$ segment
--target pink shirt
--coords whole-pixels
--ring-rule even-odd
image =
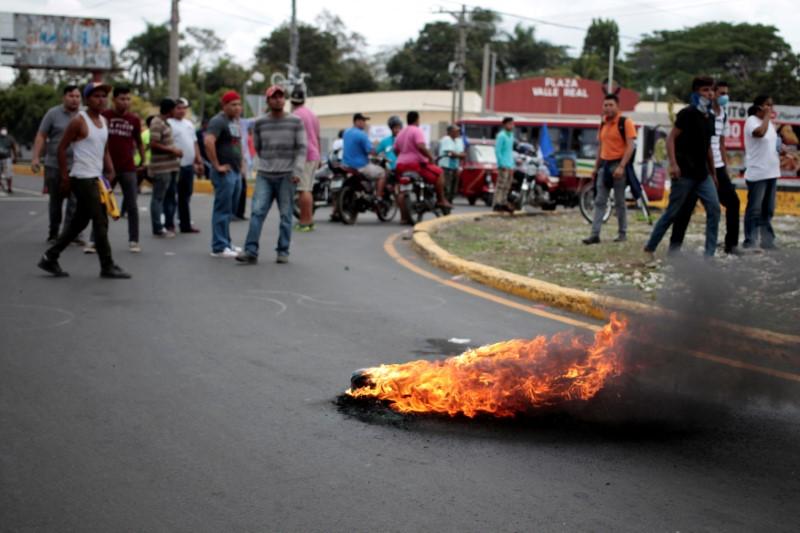
[[[307,154],[306,161],[320,161],[320,126],[319,121],[315,114],[304,105],[295,109],[292,113],[302,120],[306,134],[307,144]]]
[[[395,153],[398,153],[397,164],[412,164],[424,162],[428,162],[428,158],[419,151],[418,144],[425,144],[425,137],[423,132],[418,126],[407,126],[397,136],[394,146]]]

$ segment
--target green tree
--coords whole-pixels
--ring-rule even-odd
[[[61,98],[61,92],[58,87],[50,85],[32,84],[14,86],[4,90],[0,90],[0,124],[6,125],[11,133],[20,144],[32,144],[41,119],[49,108],[59,103]]]
[[[648,85],[665,85],[673,97],[685,100],[690,92],[691,79],[698,74],[707,74],[728,81],[731,85],[732,99],[748,101],[759,92],[771,93],[776,101],[787,104],[800,102],[797,86],[800,81],[797,68],[798,60],[790,46],[778,33],[777,27],[760,24],[714,22],[674,31],[658,31],[646,36],[636,44],[628,60],[632,70],[635,87],[641,91]]]
[[[143,32],[132,37],[121,52],[121,60],[126,67],[131,82],[146,92],[157,87],[167,78],[169,66],[169,29],[166,24],[153,24],[146,21],[146,27]],[[193,48],[185,43],[180,46],[179,55],[181,59],[191,55]]]
[[[614,45],[615,55],[615,60],[619,55],[620,49],[619,28],[616,22],[612,19],[606,19],[599,18],[593,19],[584,39],[582,55],[591,54],[601,57],[608,58],[610,47]]]
[[[541,74],[544,70],[560,68],[568,64],[569,58],[566,46],[554,45],[546,41],[538,41],[535,37],[535,27],[527,27],[517,24],[511,33],[505,34],[505,41],[501,48],[500,61],[504,67],[506,76],[514,78],[518,78],[530,75]]]
[[[404,90],[427,89],[446,89],[451,87],[452,77],[448,70],[448,64],[454,60],[454,48],[457,37],[457,31],[452,24],[445,22],[433,22],[425,25],[415,40],[409,40],[389,59],[386,68],[391,83],[394,88]]]
[[[324,11],[315,26],[299,22],[298,27],[299,40],[298,67],[301,72],[308,73],[307,85],[310,93],[319,95],[346,92],[357,92],[374,90],[377,86],[366,58],[363,52],[366,46],[361,36],[355,33],[348,33],[340,19]],[[267,37],[262,40],[255,52],[257,68],[264,70],[267,77],[276,72],[286,74],[289,57],[290,29],[287,22],[277,28]]]

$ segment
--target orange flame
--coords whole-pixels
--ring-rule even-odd
[[[350,397],[375,399],[388,402],[391,408],[402,413],[434,413],[472,417],[482,413],[505,418],[539,407],[550,406],[565,401],[591,399],[602,389],[607,379],[621,374],[622,362],[620,340],[627,326],[626,320],[612,315],[610,322],[596,333],[593,344],[578,337],[558,334],[550,339],[541,336],[531,340],[512,340],[469,350],[459,356],[437,361],[418,360],[402,364],[384,365],[363,371],[364,385],[345,391]]]

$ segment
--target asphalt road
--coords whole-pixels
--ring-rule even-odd
[[[262,236],[263,261],[254,267],[209,257],[209,197],[195,196],[193,217],[204,233],[158,241],[149,237],[143,222],[142,255],[127,253],[124,221],[111,224],[115,260],[135,275],[129,282],[99,279],[97,259],[70,248],[61,261],[72,277],[54,280],[35,268],[46,234],[46,202],[21,190],[14,200],[0,197],[0,531],[796,531],[800,494],[800,410],[790,402],[755,402],[730,408],[690,424],[681,419],[633,424],[585,420],[567,415],[507,422],[405,418],[384,413],[354,413],[334,404],[354,369],[458,351],[447,339],[466,338],[473,345],[572,329],[568,324],[455,289],[402,266],[384,250],[385,240],[401,228],[365,214],[354,228],[325,222],[327,211],[318,212],[318,231],[294,236],[290,265],[274,264],[275,212]],[[399,238],[397,252],[441,279],[449,276],[426,267]],[[237,243],[245,236],[246,223],[235,223],[232,230]],[[18,188],[36,190],[34,180],[18,179]]]

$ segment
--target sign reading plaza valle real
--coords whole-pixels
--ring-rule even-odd
[[[530,88],[534,97],[545,97],[556,98],[560,97],[575,98],[589,98],[588,90],[580,85],[580,80],[573,78],[557,78],[545,77],[543,86],[534,86]]]

